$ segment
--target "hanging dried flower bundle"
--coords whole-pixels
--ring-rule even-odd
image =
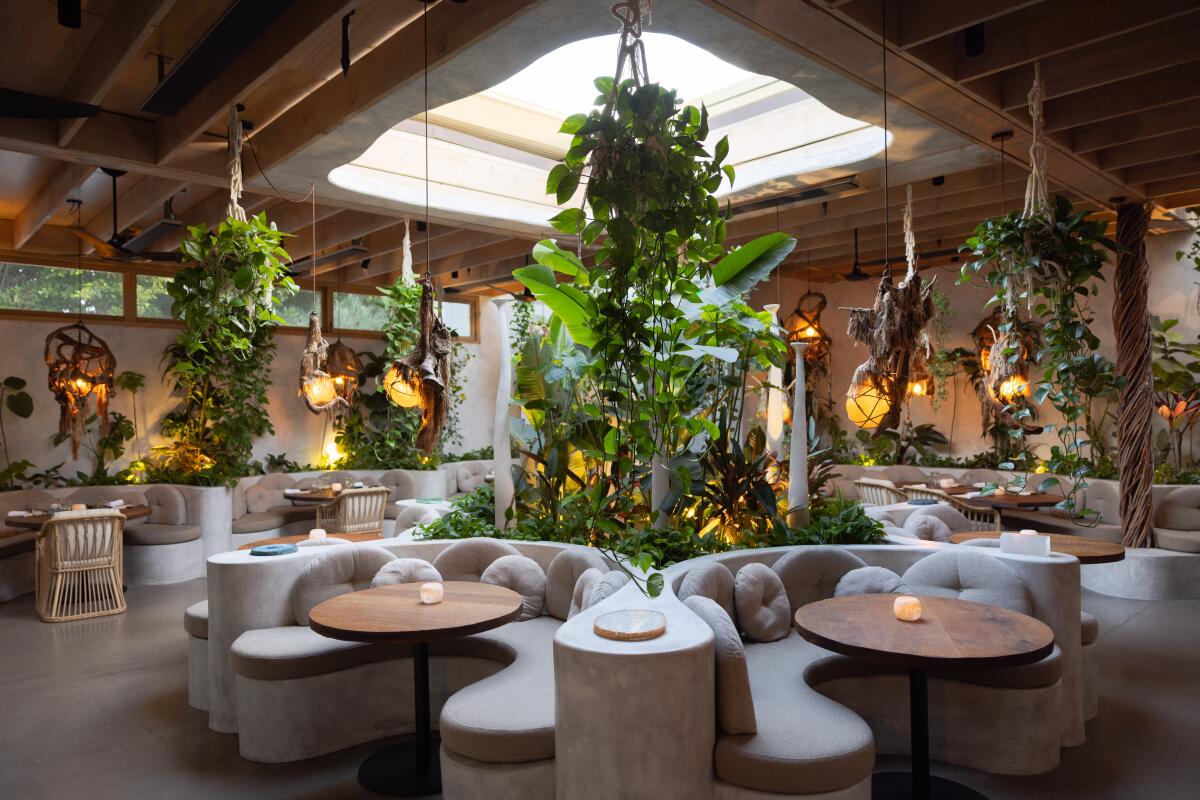
[[[434,311],[434,291],[429,275],[422,280],[422,295],[419,314],[421,330],[415,351],[394,362],[385,379],[384,391],[401,406],[419,406],[422,410],[422,421],[416,439],[416,446],[426,453],[431,453],[438,441],[446,420],[449,402],[447,391],[451,345],[451,334]],[[417,402],[405,402],[406,397]]]
[[[326,370],[328,344],[321,334],[318,312],[314,311],[310,314],[309,330],[299,372],[299,393],[312,413],[317,414],[332,410],[349,408],[349,401],[338,392],[334,379]]]
[[[48,385],[60,407],[59,434],[71,438],[73,458],[77,458],[79,442],[85,434],[85,424],[88,416],[86,406],[89,397],[95,397],[101,435],[107,435],[109,428],[107,404],[113,388],[115,358],[105,341],[94,334],[81,322],[54,330],[45,340],[44,359],[48,369]]]

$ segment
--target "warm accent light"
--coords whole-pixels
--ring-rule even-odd
[[[999,388],[999,392],[1001,399],[1007,402],[1011,402],[1018,397],[1027,395],[1029,387],[1026,379],[1021,376],[1015,376],[1002,382]]]
[[[309,531],[309,539],[318,541],[326,539],[327,533],[325,529],[316,528]]]
[[[441,603],[444,598],[444,589],[442,584],[437,582],[428,582],[421,585],[419,591],[421,603],[429,605]]]
[[[331,466],[337,463],[343,456],[335,441],[330,441],[325,445],[324,452],[324,456],[327,464]]]
[[[845,406],[848,419],[859,428],[868,429],[876,428],[890,409],[890,400],[870,383],[852,385],[848,394]]]
[[[923,379],[909,383],[908,391],[911,396],[918,397],[925,396],[928,390],[926,382]]]
[[[909,622],[914,622],[920,620],[922,615],[922,605],[920,599],[916,597],[903,595],[898,597],[894,601],[894,614],[898,620]]]
[[[45,340],[44,361],[48,369],[48,386],[60,407],[59,434],[72,440],[72,457],[78,457],[78,443],[84,439],[86,423],[90,415],[87,406],[89,398],[95,398],[100,435],[105,436],[109,433],[108,401],[114,385],[115,359],[106,343],[80,322],[53,330]]]
[[[831,338],[824,332],[820,321],[821,313],[827,305],[827,300],[824,295],[816,292],[807,292],[799,298],[795,309],[784,322],[788,343],[802,341],[809,344],[804,353],[805,363],[812,364],[822,361],[830,351]]]
[[[302,395],[312,407],[322,408],[327,406],[337,398],[338,394],[334,379],[323,373],[318,373],[302,382],[300,391]]]
[[[398,406],[405,408],[415,408],[421,404],[420,389],[416,382],[409,379],[399,365],[393,364],[386,374],[383,380],[384,389],[390,401]]]

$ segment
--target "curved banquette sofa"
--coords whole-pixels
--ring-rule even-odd
[[[567,618],[620,586],[626,578],[593,549],[570,545],[475,539],[454,543],[391,538],[376,542],[301,548],[293,554],[263,558],[238,550],[209,559],[208,600],[189,608],[184,618],[189,644],[189,703],[208,712],[211,729],[237,733],[242,757],[259,762],[292,762],[413,729],[411,652],[406,645],[346,643],[322,637],[307,626],[308,609],[325,598],[371,586],[388,564],[405,572],[411,564],[397,559],[422,559],[444,580],[492,581],[487,572],[517,558],[535,589],[521,619],[485,633],[430,644],[432,708],[442,739],[442,775],[447,797],[553,797],[555,740],[553,636]]]
[[[125,522],[123,541],[124,579],[127,584],[165,584],[179,582],[205,576],[205,558],[228,548],[227,535],[230,510],[228,498],[222,493],[196,487],[169,485],[139,485],[135,487],[107,486],[19,490],[0,494],[0,527],[10,511],[45,506],[55,502],[65,505],[80,503],[96,505],[122,500],[131,505],[149,505],[150,517]],[[33,590],[34,544],[37,531],[6,530],[0,536],[0,601]]]
[[[592,549],[568,545],[487,540],[412,541],[405,537],[369,543],[305,548],[286,556],[256,558],[238,551],[209,559],[209,600],[188,610],[190,701],[209,712],[210,728],[238,734],[242,756],[255,761],[295,761],[412,729],[411,659],[403,646],[347,643],[322,638],[303,625],[312,602],[369,585],[394,558],[423,558],[446,580],[479,580],[506,557],[525,556],[544,576],[544,611],[482,634],[431,646],[431,693],[440,731],[445,798],[546,798],[657,797],[669,785],[672,797],[868,799],[875,754],[908,752],[907,676],[807,644],[791,629],[790,616],[803,604],[865,586],[845,576],[890,572],[903,590],[1006,605],[1044,620],[1056,633],[1056,651],[1039,663],[1019,668],[933,673],[929,681],[932,757],[999,774],[1035,774],[1054,768],[1062,746],[1082,744],[1086,705],[1083,691],[1078,563],[1074,558],[1009,556],[994,549],[934,546],[930,543],[747,550],[696,559],[667,568],[664,593],[652,601]],[[615,642],[594,634],[597,617],[622,608],[652,608],[667,617],[666,634],[646,642]],[[734,591],[746,566],[777,577],[782,595]],[[762,642],[752,620],[768,604],[787,616],[781,637]],[[742,650],[742,681],[728,655]]]

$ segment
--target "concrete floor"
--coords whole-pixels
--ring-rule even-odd
[[[206,715],[187,707],[182,610],[205,595],[202,580],[168,587],[130,587],[126,615],[69,623],[43,624],[36,618],[31,595],[0,605],[0,799],[17,800],[28,798],[172,798],[325,800],[335,798],[378,797],[359,788],[355,776],[358,763],[381,745],[374,743],[296,764],[262,765],[241,760],[235,736],[208,731]],[[934,773],[960,781],[996,800],[1105,800],[1188,800],[1198,796],[1200,769],[1200,600],[1169,602],[1128,601],[1085,593],[1084,606],[1101,620],[1101,715],[1087,726],[1088,744],[1063,751],[1061,765],[1049,774],[1026,778],[999,777],[937,764]],[[907,759],[881,757],[879,768],[903,768]],[[670,800],[670,787],[656,787],[657,796]]]

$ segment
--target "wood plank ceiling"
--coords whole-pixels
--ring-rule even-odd
[[[887,17],[888,99],[963,137],[961,147],[892,164],[886,193],[881,169],[853,174],[853,185],[815,196],[782,196],[733,212],[732,243],[779,228],[797,236],[798,248],[785,269],[829,280],[849,269],[855,232],[864,265],[900,251],[904,184],[913,183],[918,247],[926,253],[953,249],[981,219],[1020,206],[1031,122],[1023,103],[1038,61],[1046,87],[1051,187],[1104,214],[1117,197],[1154,201],[1157,230],[1179,227],[1168,210],[1200,203],[1200,52],[1200,4],[1187,0],[1135,4],[1119,0],[698,0],[738,23],[879,93],[882,87],[883,13]],[[61,121],[0,117],[0,157],[21,160],[13,173],[32,176],[20,186],[0,180],[0,208],[14,209],[0,224],[0,258],[75,252],[67,198],[83,197],[82,226],[104,240],[111,234],[110,183],[98,166],[127,170],[117,181],[118,228],[142,229],[161,217],[165,200],[186,224],[215,224],[226,210],[224,128],[230,104],[241,103],[253,128],[244,166],[248,183],[314,143],[361,108],[422,71],[421,3],[415,0],[298,0],[171,117],[145,113],[140,106],[172,68],[225,15],[231,0],[92,0],[84,3],[84,27],[74,32],[55,25],[53,3],[7,3],[0,39],[0,87],[100,105],[105,109],[95,117]],[[402,215],[365,200],[353,203],[319,203],[315,211],[318,280],[362,287],[395,279],[405,227]],[[478,230],[434,217],[410,227],[415,265],[457,291],[490,293],[526,260],[532,241],[498,226]],[[431,5],[432,62],[449,60],[509,17],[539,4],[519,0]],[[314,208],[281,196],[263,179],[243,199],[249,211],[265,210],[281,229],[295,233],[289,249],[296,260],[312,256]],[[340,74],[341,22],[351,10],[351,72]],[[1015,132],[1002,168],[991,136],[1002,129]],[[178,232],[154,244],[158,251],[178,246]],[[323,262],[352,243],[355,251]],[[36,36],[36,53],[20,44]]]

